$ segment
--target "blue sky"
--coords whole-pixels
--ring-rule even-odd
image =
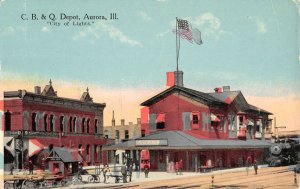
[[[77,0],[49,1],[24,1],[2,0],[0,6],[0,52],[1,78],[32,78],[39,80],[59,80],[72,82],[77,81],[87,85],[95,85],[109,89],[160,89],[164,87],[166,78],[165,72],[174,71],[176,67],[175,44],[175,36],[172,32],[176,17],[188,20],[194,28],[198,28],[202,33],[203,45],[191,44],[185,40],[181,40],[179,68],[184,71],[184,85],[205,92],[211,92],[216,86],[230,85],[233,90],[242,90],[245,96],[249,95],[265,97],[290,95],[298,98],[300,93],[299,33],[299,14],[295,1],[283,0],[228,0],[224,1],[208,0],[194,0],[180,1],[163,0],[99,1],[93,0],[81,1]],[[118,20],[95,21],[91,26],[63,26],[65,20],[56,20],[62,25],[58,27],[49,25],[46,20],[31,20],[25,21],[21,19],[21,13],[29,16],[34,13],[39,17],[43,14],[47,16],[52,13],[58,18],[61,12],[67,15],[79,15],[82,19],[85,14],[92,15],[102,15],[109,17],[109,13],[117,13]]]
[[[182,40],[180,56],[180,68],[185,72],[185,85],[196,88],[207,88],[222,85],[232,85],[235,89],[243,88],[245,84],[267,86],[271,89],[280,86],[291,92],[300,92],[294,89],[299,87],[299,83],[295,77],[299,76],[298,41],[298,14],[295,4],[291,1],[277,1],[265,0],[244,1],[227,1],[100,1],[64,1],[60,2],[46,1],[42,3],[38,1],[5,1],[1,3],[0,22],[1,52],[0,57],[2,71],[17,74],[26,75],[34,73],[38,76],[66,80],[80,80],[88,83],[92,82],[101,85],[118,88],[120,84],[131,87],[140,86],[159,87],[165,84],[165,72],[175,70],[175,35],[171,32],[175,17],[185,18],[203,33],[203,45],[199,46]],[[83,17],[86,13],[90,15],[108,15],[112,12],[116,12],[119,19],[115,21],[99,21],[89,27],[77,27],[51,26],[45,21],[22,21],[19,16],[24,13],[37,15],[54,13],[58,18],[61,13]],[[122,34],[114,37],[109,36],[113,32]],[[80,32],[85,33],[84,37],[80,36]]]

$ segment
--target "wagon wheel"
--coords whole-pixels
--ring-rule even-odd
[[[4,189],[9,189],[10,187],[10,183],[6,182],[4,182]]]
[[[53,187],[57,187],[57,181],[53,181],[52,185]]]
[[[100,182],[100,178],[97,174],[94,178],[95,179],[94,183],[95,182],[99,183]]]
[[[60,185],[63,187],[65,187],[67,185],[67,181],[63,179],[63,180],[60,181]]]
[[[94,182],[95,180],[93,176],[91,174],[88,178],[88,182]]]
[[[23,186],[22,185],[21,181],[17,180],[15,182],[14,180],[13,187],[15,189],[19,189]]]
[[[33,182],[26,180],[28,181],[24,180],[22,184],[22,189],[31,189],[36,188],[36,186]]]

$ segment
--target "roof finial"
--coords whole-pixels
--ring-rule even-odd
[[[50,86],[52,86],[52,82],[50,77],[49,85],[50,83]]]
[[[87,93],[89,93],[89,88],[87,86],[87,90],[86,88]]]

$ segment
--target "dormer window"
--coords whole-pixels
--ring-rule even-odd
[[[156,128],[159,129],[164,129],[165,127],[165,114],[161,113],[162,114],[158,114],[156,120]]]
[[[191,128],[194,129],[199,129],[199,124],[200,120],[199,122],[200,118],[200,113],[197,111],[195,111],[191,113]]]

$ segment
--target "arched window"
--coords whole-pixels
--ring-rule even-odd
[[[85,118],[83,118],[82,121],[82,133],[86,132],[85,131]]]
[[[89,143],[86,147],[86,154],[89,155],[90,153],[90,147]]]
[[[64,130],[64,116],[60,116],[60,132],[63,132]]]
[[[54,131],[55,124],[54,123],[54,115],[50,115],[50,131]]]
[[[82,154],[82,144],[79,144],[78,147],[78,152],[81,156]]]
[[[71,134],[72,130],[72,118],[73,120],[72,115],[69,120],[69,131]]]
[[[95,119],[94,126],[94,130],[96,135],[98,132],[98,126],[97,128],[98,123],[98,119]]]
[[[8,110],[6,113],[5,111],[5,131],[10,131],[11,129],[11,114]]]
[[[47,122],[48,116],[46,113],[43,118],[44,130],[45,131],[47,131],[47,125],[48,127]]]
[[[90,129],[90,119],[88,117],[87,122],[87,133],[91,132],[89,131]]]
[[[37,114],[36,113],[32,113],[32,131],[37,131]]]
[[[76,117],[74,117],[73,120],[73,132],[76,133],[77,133],[76,122]]]

